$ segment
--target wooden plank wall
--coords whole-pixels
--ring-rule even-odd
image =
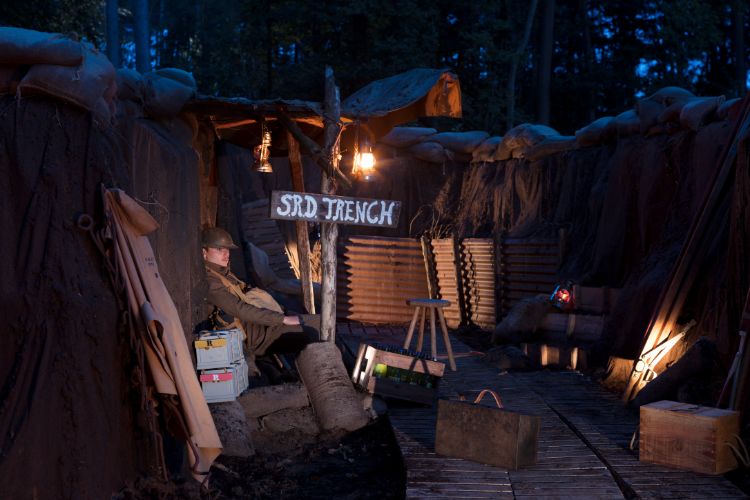
[[[409,323],[414,310],[405,303],[408,298],[429,298],[425,268],[420,241],[414,239],[361,236],[350,236],[341,242],[339,249],[337,275],[337,318],[371,324],[386,324]]]
[[[559,264],[559,243],[557,239],[526,239],[504,238],[500,240],[496,259],[500,294],[500,307],[501,315],[505,315],[512,306],[520,300],[542,293],[550,294],[557,282],[557,271]]]
[[[451,306],[445,309],[446,322],[450,328],[457,328],[461,322],[458,293],[462,293],[466,310],[465,314],[468,320],[484,329],[494,329],[496,322],[496,287],[494,245],[492,239],[469,238],[463,239],[459,244],[459,259],[460,285],[457,281],[453,239],[432,239],[433,252],[435,257],[440,298],[451,301]]]
[[[245,238],[257,247],[266,252],[269,258],[269,265],[280,279],[296,278],[295,273],[291,267],[284,240],[275,220],[269,218],[269,202],[267,198],[244,204],[242,208],[243,214],[243,233]]]

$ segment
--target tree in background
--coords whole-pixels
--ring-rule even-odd
[[[500,135],[512,124],[544,121],[566,135],[602,115],[614,115],[631,108],[637,99],[667,85],[678,85],[702,95],[724,94],[731,98],[745,92],[747,80],[747,50],[743,35],[748,26],[748,6],[745,0],[647,0],[614,2],[603,0],[539,0],[538,10],[527,0],[377,0],[312,2],[301,0],[150,0],[6,0],[0,4],[0,24],[75,34],[103,48],[105,43],[105,8],[117,7],[118,31],[106,35],[112,40],[119,38],[123,66],[134,68],[139,59],[149,61],[140,70],[172,66],[193,72],[201,93],[258,99],[279,97],[322,100],[322,68],[332,66],[344,97],[372,81],[416,67],[452,68],[459,76],[463,92],[464,120],[440,123],[441,127],[487,130]],[[137,47],[146,45],[149,50],[141,53]]]

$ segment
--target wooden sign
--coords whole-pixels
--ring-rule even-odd
[[[358,225],[382,227],[397,227],[400,209],[400,201],[356,198],[328,195],[282,191],[273,191],[271,197],[271,205],[270,218],[285,220],[299,220],[311,222],[324,222],[340,224]]]

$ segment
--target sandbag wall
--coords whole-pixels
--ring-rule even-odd
[[[414,310],[405,303],[408,298],[429,298],[425,265],[419,241],[407,238],[394,238],[363,236],[351,236],[341,241],[339,247],[337,277],[337,318],[372,324],[390,324],[407,323],[411,320]]]

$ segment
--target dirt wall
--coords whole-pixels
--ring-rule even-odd
[[[163,278],[174,299],[187,333],[202,312],[203,271],[200,265],[197,160],[191,148],[192,133],[180,123],[123,118],[116,128],[101,130],[93,126],[89,113],[52,99],[4,97],[0,99],[0,228],[2,239],[0,262],[0,313],[5,320],[0,359],[0,467],[6,480],[0,484],[0,498],[106,498],[147,469],[148,459],[143,421],[138,414],[138,391],[133,388],[135,362],[103,259],[89,235],[75,227],[79,213],[91,214],[98,225],[101,221],[100,183],[121,188],[143,201],[162,226],[151,239]]]

